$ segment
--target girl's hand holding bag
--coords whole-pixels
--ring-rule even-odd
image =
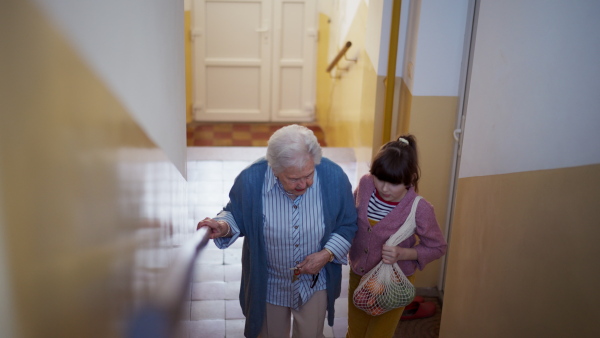
[[[415,295],[415,289],[396,263],[392,264],[387,264],[380,261],[375,267],[362,277],[360,282],[353,295],[353,301],[356,307],[371,315],[375,316],[380,315],[390,310],[406,306],[411,303]],[[396,246],[403,241],[414,234],[416,226],[415,216],[418,203],[421,197],[417,196],[413,203],[411,211],[405,222],[399,229],[399,230],[388,239],[385,244],[389,246]]]

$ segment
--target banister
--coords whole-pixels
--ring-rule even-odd
[[[347,41],[343,48],[339,51],[335,58],[333,59],[329,65],[326,70],[327,73],[330,73],[333,68],[337,65],[341,58],[345,56],[345,54],[352,45],[353,44],[349,41]]]
[[[189,284],[192,278],[195,262],[203,249],[209,241],[209,236],[207,228],[201,228],[192,234],[191,238],[179,248],[176,256],[169,267],[162,275],[149,301],[140,307],[131,320],[127,337],[132,338],[170,338],[180,320],[180,312],[183,304],[189,296]]]

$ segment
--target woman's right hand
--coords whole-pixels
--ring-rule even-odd
[[[223,237],[230,234],[230,227],[228,223],[224,221],[217,221],[208,217],[203,220],[199,222],[197,226],[197,230],[203,227],[209,227],[209,235],[210,239],[214,239],[218,238]]]

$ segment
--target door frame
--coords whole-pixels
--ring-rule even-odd
[[[480,0],[469,0],[467,15],[462,66],[460,77],[457,115],[454,133],[454,141],[453,159],[449,191],[449,195],[447,209],[447,214],[444,234],[448,243],[450,245],[456,198],[457,184],[459,173],[465,122],[467,109],[472,63],[476,34],[477,23]],[[438,284],[438,291],[442,300],[444,295],[448,258],[451,247],[448,245],[448,251],[442,259],[440,269],[440,276]]]

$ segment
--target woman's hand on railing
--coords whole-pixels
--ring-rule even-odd
[[[199,222],[197,226],[197,230],[203,227],[207,227],[207,230],[209,230],[209,235],[210,239],[214,239],[222,237],[231,237],[231,229],[228,223],[224,221],[217,221],[208,217],[203,220]]]

